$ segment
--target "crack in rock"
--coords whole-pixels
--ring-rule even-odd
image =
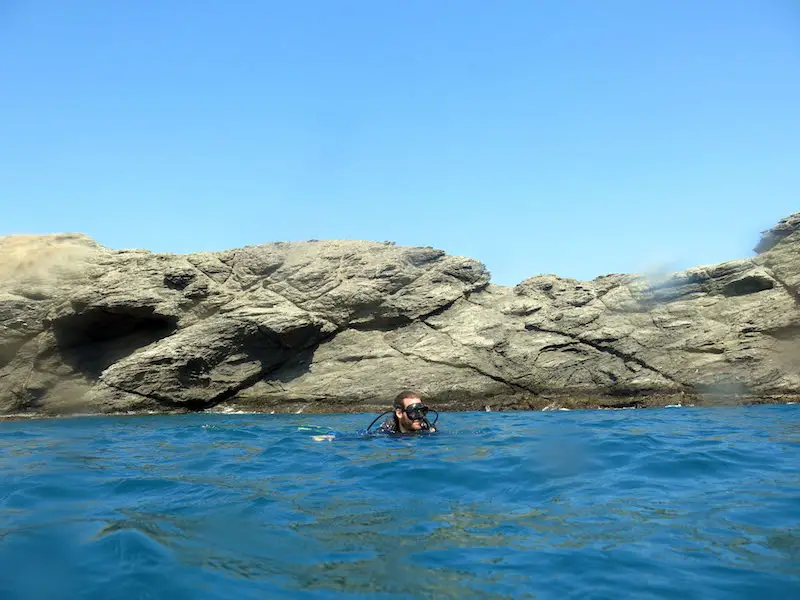
[[[417,358],[426,362],[434,364],[438,364],[458,369],[465,369],[470,370],[496,382],[500,383],[518,391],[528,394],[536,394],[535,391],[519,384],[508,381],[502,378],[488,373],[479,368],[469,364],[462,364],[454,363],[449,361],[433,359],[413,352],[408,352],[401,349],[395,345],[387,342],[390,347],[404,356]]]
[[[720,355],[725,353],[724,349],[713,347],[707,347],[709,348],[701,347],[694,347],[692,348],[681,348],[681,350],[688,353],[699,354],[713,354]]]
[[[269,286],[265,286],[264,289],[274,294],[285,301],[296,309],[301,311],[306,314],[313,316],[317,316],[317,314],[302,306],[291,300],[282,293],[277,291]],[[327,321],[329,321],[329,319],[323,317],[319,317]],[[287,284],[295,289],[291,284]]]
[[[531,324],[525,326],[527,330],[562,335],[573,339],[580,344],[583,344],[601,352],[605,353],[625,361],[629,361],[660,375],[666,379],[685,388],[686,384],[665,373],[659,369],[654,367],[643,360],[631,354],[625,353],[610,347],[601,345],[587,340],[582,340],[577,335],[559,331],[542,328]]]
[[[194,412],[206,410],[234,397],[240,392],[253,386],[271,373],[282,367],[287,361],[282,362],[269,368],[263,369],[247,378],[229,389],[221,392],[205,400],[190,400],[179,402],[158,394],[148,394],[125,388],[110,382],[102,382],[107,386],[116,390],[148,399],[168,408],[179,408]]]
[[[780,277],[776,274],[772,268],[768,267],[764,267],[772,278],[781,285],[794,300],[796,305],[800,306],[800,291],[796,290],[788,284]]]

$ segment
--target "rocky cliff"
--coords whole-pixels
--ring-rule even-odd
[[[139,250],[110,251],[82,235],[0,237],[0,414],[57,414],[192,410],[339,411],[383,408],[400,388],[415,388],[440,407],[452,409],[632,406],[684,403],[783,401],[800,397],[800,216],[798,212],[763,234],[754,257],[692,269],[655,280],[635,275],[609,275],[586,282],[539,274],[513,287],[493,286],[483,264],[428,248],[353,241],[275,243],[215,253],[168,255]]]

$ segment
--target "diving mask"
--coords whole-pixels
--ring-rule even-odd
[[[424,419],[428,413],[429,408],[423,404],[419,403],[406,407],[405,412],[409,419],[415,421]]]

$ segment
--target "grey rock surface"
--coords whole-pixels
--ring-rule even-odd
[[[492,285],[482,263],[426,248],[357,241],[274,243],[214,253],[168,255],[139,250],[112,251],[79,234],[0,237],[0,415],[237,410],[326,412],[382,409],[399,389],[414,388],[444,409],[640,406],[685,403],[786,401],[800,396],[800,216],[798,212],[763,234],[755,256],[671,274],[657,280],[639,275],[608,275],[587,282],[540,274],[512,287]]]

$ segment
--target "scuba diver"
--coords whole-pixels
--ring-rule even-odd
[[[438,411],[432,411],[437,414],[432,424],[427,418],[427,414],[431,409],[423,404],[419,395],[412,391],[403,391],[395,397],[392,407],[393,410],[382,413],[368,426],[366,432],[370,433],[370,429],[382,416],[392,413],[380,427],[376,429],[373,433],[392,434],[402,434],[423,432],[436,433],[435,423],[438,419]]]

